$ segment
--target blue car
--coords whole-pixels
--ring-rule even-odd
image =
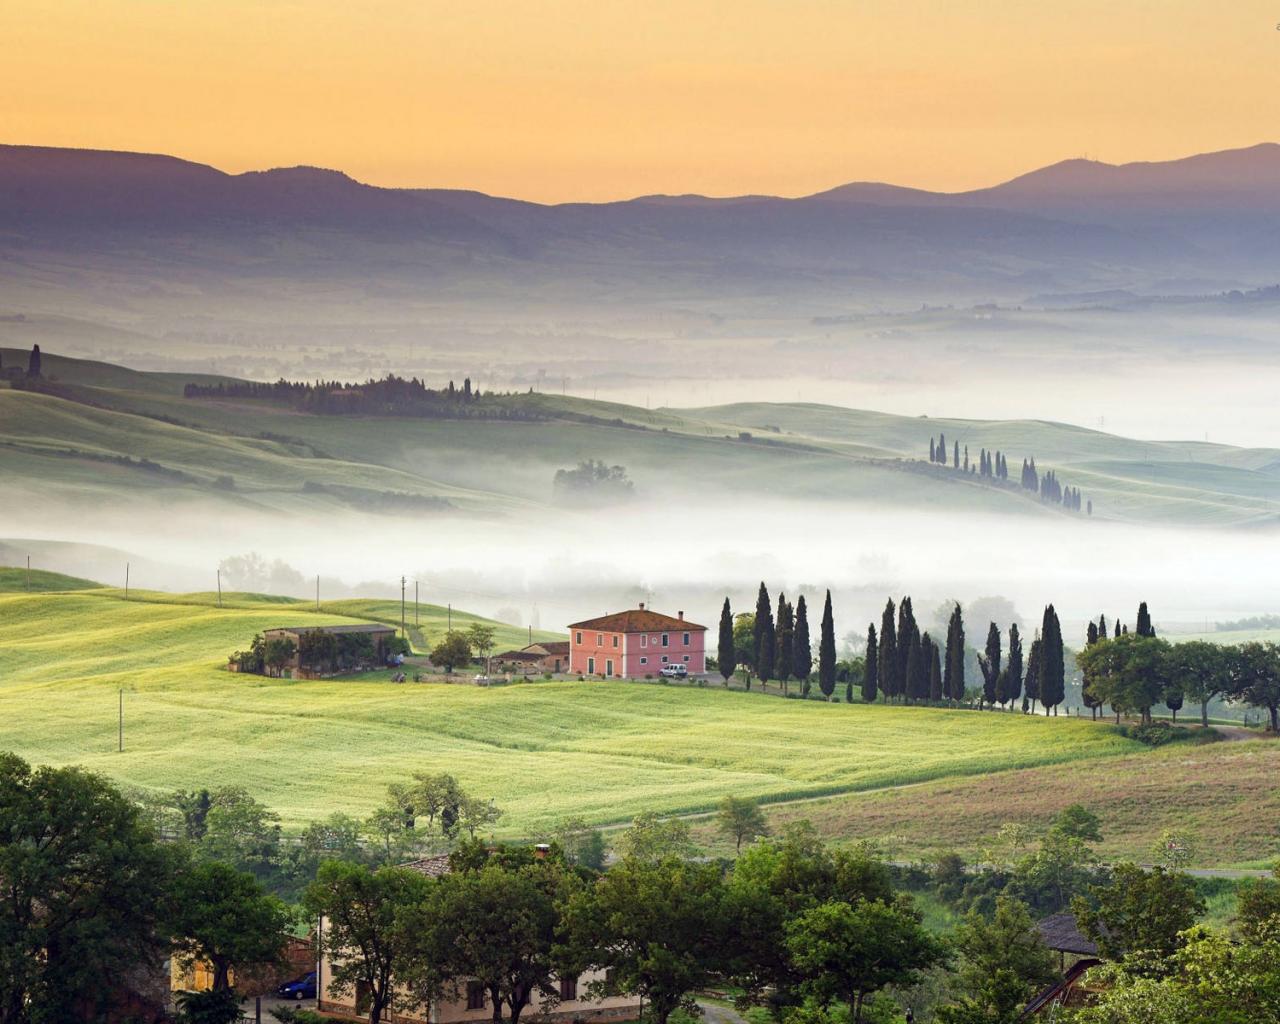
[[[281,985],[277,991],[280,997],[294,1000],[313,999],[317,996],[316,973],[313,971],[303,976]]]

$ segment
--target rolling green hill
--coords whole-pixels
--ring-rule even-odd
[[[310,509],[359,509],[417,515],[456,511],[510,514],[550,504],[553,473],[588,458],[626,466],[642,497],[661,494],[664,488],[699,495],[787,496],[804,500],[1044,517],[1065,514],[1012,485],[998,486],[925,461],[930,437],[940,432],[968,447],[975,462],[980,447],[1005,451],[1015,479],[1023,457],[1033,456],[1040,470],[1054,469],[1064,483],[1082,488],[1098,519],[1223,527],[1280,523],[1280,451],[1191,442],[1144,442],[1059,423],[916,418],[808,404],[744,404],[684,410],[655,410],[542,394],[501,396],[485,400],[539,419],[512,421],[306,415],[270,402],[184,399],[181,386],[218,378],[150,373],[46,354],[45,369],[53,394],[0,389],[0,466],[19,501],[45,495],[67,503],[119,502],[127,507],[188,500],[275,512],[294,510],[301,495]],[[9,348],[0,353],[11,366],[25,355]]]
[[[500,833],[528,836],[569,814],[600,823],[625,821],[640,811],[695,811],[710,808],[726,793],[771,800],[868,790],[886,786],[1134,752],[1138,745],[1088,721],[784,700],[755,693],[652,684],[557,681],[481,689],[467,684],[394,684],[373,678],[315,681],[276,680],[225,672],[226,655],[265,627],[299,620],[329,623],[399,611],[385,602],[345,602],[311,613],[305,603],[227,594],[220,610],[211,595],[138,594],[125,601],[117,590],[82,593],[0,595],[0,750],[12,750],[33,762],[84,765],[130,785],[158,788],[242,784],[295,825],[339,810],[364,815],[378,803],[387,784],[417,771],[451,771],[474,792],[493,797],[505,812]],[[124,690],[126,752],[116,752],[117,700]],[[437,632],[442,610],[433,608],[424,627]],[[507,628],[498,643],[515,643],[519,632]]]
[[[37,593],[88,590],[102,588],[102,584],[93,581],[44,570],[0,565],[0,592],[24,592]]]

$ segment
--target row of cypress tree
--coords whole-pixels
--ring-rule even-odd
[[[866,704],[879,700],[918,703],[957,703],[965,699],[965,630],[961,606],[957,603],[951,613],[945,641],[940,643],[917,626],[911,598],[905,595],[897,605],[888,599],[878,627],[869,623],[860,696]],[[991,622],[979,663],[984,679],[980,705],[1013,707],[1021,697],[1023,711],[1035,711],[1037,702],[1054,715],[1065,697],[1064,649],[1059,621],[1052,603],[1046,609],[1024,666],[1022,640],[1016,624],[1010,626],[1008,661],[1004,662],[1000,627]],[[749,656],[742,660],[764,684],[774,678],[785,688],[791,678],[801,682],[801,696],[809,696],[813,665],[806,601],[801,595],[794,606],[780,593],[775,607],[763,580],[757,594]],[[833,695],[836,681],[836,656],[831,594],[827,590],[820,629],[817,674],[820,693],[829,700]],[[726,684],[739,666],[739,649],[730,599],[726,597],[722,606],[717,650],[719,670]],[[845,697],[852,702],[852,679]]]
[[[1019,484],[1023,489],[1038,493],[1043,501],[1057,503],[1075,511],[1085,510],[1086,505],[1078,488],[1064,487],[1053,470],[1046,471],[1042,476],[1036,468],[1034,457],[1023,460]],[[980,449],[978,462],[971,465],[968,447],[964,445],[962,461],[960,444],[956,440],[953,444],[952,463],[954,469],[967,473],[974,473],[988,479],[1007,481],[1009,476],[1007,457],[999,450]],[[949,462],[945,432],[936,439],[929,437],[929,462],[945,466]],[[1092,515],[1092,502],[1088,501],[1087,512]]]

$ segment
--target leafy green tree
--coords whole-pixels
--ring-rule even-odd
[[[1273,933],[1255,942],[1239,944],[1220,933],[1197,927],[1185,936],[1185,944],[1175,952],[1165,971],[1154,974],[1142,957],[1099,968],[1090,974],[1099,981],[1097,998],[1072,1016],[1073,1024],[1257,1024],[1280,1020],[1280,942]]]
[[[288,916],[283,904],[267,892],[254,876],[219,863],[196,863],[178,875],[175,886],[173,928],[178,958],[186,962],[205,961],[211,969],[213,990],[229,989],[232,969],[278,963],[283,953]]]
[[[615,844],[615,851],[620,857],[637,861],[654,862],[666,859],[687,859],[697,855],[698,849],[692,838],[688,823],[680,818],[663,818],[650,811],[637,816]]]
[[[316,879],[306,890],[302,903],[312,917],[325,919],[319,938],[321,950],[332,959],[328,984],[338,992],[364,992],[368,997],[369,1024],[379,1024],[387,1013],[412,1009],[421,1003],[423,942],[419,933],[402,925],[408,911],[427,902],[434,881],[408,868],[386,867],[371,871],[365,866],[336,861],[322,863]],[[411,988],[406,984],[412,977],[418,982]]]
[[[1076,654],[1077,663],[1088,677],[1091,692],[1099,702],[1110,703],[1117,712],[1139,713],[1144,724],[1151,722],[1151,708],[1163,698],[1168,672],[1170,646],[1166,641],[1133,633],[1109,640],[1101,640]]]
[[[265,644],[263,658],[263,663],[272,675],[279,677],[285,666],[289,664],[297,651],[294,640],[285,638],[275,638]]]
[[[718,866],[667,858],[655,861],[625,859],[603,875],[594,887],[575,893],[564,914],[566,942],[560,958],[578,970],[606,971],[605,980],[590,983],[587,994],[597,997],[622,991],[640,995],[646,1004],[647,1019],[665,1024],[678,1008],[696,1014],[695,995],[720,975],[730,937],[727,927],[723,886]]]
[[[735,851],[740,853],[743,841],[769,835],[769,828],[765,816],[758,803],[747,798],[741,798],[728,795],[721,800],[716,817],[716,826],[718,831],[735,842]]]
[[[1023,857],[1017,864],[1008,890],[1009,894],[1026,902],[1042,915],[1066,911],[1074,898],[1084,892],[1094,880],[1098,859],[1096,854],[1084,840],[1063,830],[1050,829],[1037,850]]]
[[[178,849],[161,845],[137,808],[104,779],[77,768],[33,768],[13,754],[0,754],[0,983],[0,1023],[5,1024],[62,1024],[66,1021],[96,1019],[111,994],[103,979],[121,976],[141,965],[158,965],[166,952],[169,935],[166,924],[171,881],[180,858]]]
[[[447,674],[452,674],[456,666],[469,664],[472,656],[472,648],[466,636],[457,630],[449,631],[431,648],[429,657],[433,665],[444,668]]]
[[[878,673],[879,686],[888,702],[897,696],[894,686],[896,675],[896,666],[898,657],[894,602],[889,598],[882,614],[878,653]]]
[[[1169,970],[1169,961],[1185,942],[1183,933],[1192,927],[1205,910],[1205,903],[1197,893],[1193,880],[1183,874],[1171,873],[1160,867],[1147,871],[1131,863],[1114,865],[1110,882],[1089,887],[1089,898],[1075,897],[1071,908],[1082,931],[1094,941],[1104,959],[1115,960],[1138,954],[1150,958],[1146,969],[1155,975]]]
[[[891,985],[906,986],[915,983],[923,971],[943,961],[945,954],[944,946],[921,925],[920,916],[899,900],[891,903],[876,900],[853,903],[829,901],[802,912],[786,927],[786,946],[793,963],[804,979],[801,988],[823,1007],[842,999],[850,1008],[853,1024],[863,1022],[863,1006],[867,996]]]
[[[729,598],[726,596],[723,605],[719,625],[719,631],[717,655],[717,666],[726,686],[736,670],[737,666],[736,650],[734,639],[734,625]]]
[[[810,678],[813,670],[813,662],[810,629],[807,616],[807,606],[805,598],[802,594],[797,600],[795,612],[795,631],[793,645],[793,674],[802,684],[802,693],[807,696]]]
[[[1172,645],[1166,667],[1172,681],[1184,696],[1200,704],[1202,726],[1208,728],[1208,707],[1213,700],[1230,691],[1233,685],[1233,659],[1231,651],[1206,641],[1189,641]]]
[[[1260,942],[1269,937],[1280,939],[1280,864],[1273,868],[1272,877],[1263,879],[1249,879],[1242,881],[1237,889],[1237,924],[1242,935],[1250,942]]]
[[[470,650],[482,659],[486,659],[494,646],[495,628],[482,622],[475,621],[468,626],[464,635]]]
[[[861,689],[861,696],[864,703],[874,703],[877,698],[878,666],[878,651],[877,636],[874,623],[870,623],[868,627],[863,677]]]
[[[755,617],[753,613],[743,613],[735,616],[733,632],[735,653],[737,664],[747,672],[747,688],[750,689],[750,674],[755,671],[756,646],[754,637],[755,633]]]
[[[554,837],[569,864],[598,872],[604,869],[607,856],[607,849],[603,832],[587,823],[585,819],[571,816],[558,824],[553,832]]]
[[[944,668],[944,692],[948,700],[955,702],[963,701],[965,690],[965,638],[961,608],[957,601],[949,619]]]
[[[183,992],[178,994],[176,1001],[179,1011],[179,1024],[237,1024],[241,1020],[240,1009],[240,998],[233,989],[224,988],[193,992]]]
[[[561,909],[580,884],[559,858],[512,863],[490,856],[476,869],[454,871],[438,880],[425,902],[410,911],[400,926],[420,943],[417,972],[411,967],[409,987],[424,996],[439,984],[455,998],[461,997],[461,986],[475,981],[485,990],[495,1024],[517,1024],[535,992],[553,1003],[556,998],[557,937],[561,927]]]
[[[1280,647],[1273,643],[1249,642],[1239,645],[1235,653],[1236,681],[1231,693],[1231,699],[1258,708],[1265,708],[1269,715],[1269,728],[1272,733],[1280,732]]]
[[[260,881],[269,882],[274,878],[280,866],[281,834],[279,816],[249,794],[243,787],[225,786],[212,791],[209,808],[204,819],[204,834],[193,848],[199,859],[221,862],[251,873]]]
[[[830,591],[827,589],[821,626],[819,650],[819,687],[824,697],[829,700],[834,691],[836,658],[833,617]]]
[[[1152,846],[1152,856],[1170,872],[1177,873],[1183,871],[1194,859],[1196,849],[1194,839],[1186,832],[1178,829],[1166,828]]]
[[[1056,833],[1088,843],[1100,843],[1103,839],[1099,817],[1083,805],[1078,803],[1065,808],[1054,818],[1051,828]]]
[[[1023,903],[1002,896],[997,898],[994,914],[989,920],[973,910],[956,930],[952,942],[960,960],[956,982],[962,996],[958,1005],[940,1007],[936,1015],[940,1024],[1015,1024],[1020,1018],[1022,1008],[1034,994],[1058,978],[1054,958],[1035,929],[1028,908]]]

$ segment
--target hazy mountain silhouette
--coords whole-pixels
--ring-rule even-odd
[[[494,302],[555,294],[581,301],[622,296],[638,301],[740,296],[809,299],[849,293],[886,299],[1016,298],[1034,293],[1152,287],[1178,281],[1227,286],[1271,283],[1280,276],[1280,145],[1264,145],[1165,162],[1116,165],[1070,159],[986,189],[949,195],[879,183],[853,183],[803,198],[647,196],[621,202],[544,205],[460,190],[377,188],[335,171],[300,166],[234,175],[170,156],[0,145],[0,255],[45,275],[109,269],[117,281],[142,272],[164,276],[176,261],[210,293],[229,281],[268,274],[304,284],[318,277],[377,281],[390,297],[407,288],[415,300],[462,285]]]

